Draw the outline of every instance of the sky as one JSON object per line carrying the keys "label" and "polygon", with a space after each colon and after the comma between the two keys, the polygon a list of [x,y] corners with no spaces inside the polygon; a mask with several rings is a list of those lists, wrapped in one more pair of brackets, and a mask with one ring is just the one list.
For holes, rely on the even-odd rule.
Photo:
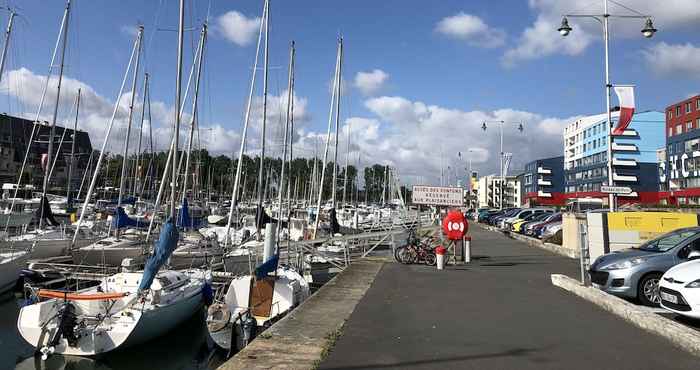
{"label": "sky", "polygon": [[[326,137],[338,37],[344,38],[340,118],[339,163],[343,163],[349,146],[349,163],[361,166],[377,162],[395,167],[403,183],[439,184],[441,169],[449,167],[452,180],[465,177],[468,163],[482,175],[499,171],[499,125],[493,121],[503,121],[504,151],[512,153],[511,174],[533,159],[562,155],[562,129],[578,116],[601,113],[605,110],[602,28],[593,18],[569,18],[574,31],[565,39],[557,33],[562,14],[601,14],[603,0],[560,0],[418,1],[414,0],[350,1],[270,1],[267,153],[280,156],[287,97],[287,71],[290,41],[296,41],[294,156],[322,156]],[[82,89],[78,128],[89,131],[94,148],[102,147],[115,103],[120,98],[114,127],[105,146],[110,151],[123,151],[133,78],[129,75],[121,96],[117,95],[131,55],[138,24],[143,24],[145,31],[135,99],[132,138],[138,133],[144,71],[150,75],[151,118],[144,123],[145,134],[152,127],[154,143],[159,150],[169,145],[174,119],[178,6],[175,0],[123,1],[72,1],[58,120],[59,125],[72,125],[77,89]],[[213,153],[230,155],[240,149],[242,129],[263,6],[263,0],[213,1],[186,1],[183,92],[192,66],[202,23],[209,22],[198,107],[199,143]],[[611,82],[635,85],[638,111],[657,110],[700,92],[700,7],[697,0],[627,0],[610,6],[611,15],[650,14],[659,32],[651,39],[641,37],[642,19],[611,18]],[[24,0],[3,2],[17,11],[0,88],[0,108],[3,112],[35,119],[65,7],[64,1]],[[262,110],[262,59],[261,55],[251,113],[251,128],[246,139],[246,153],[260,153]],[[55,103],[58,67],[53,69],[47,95],[39,117],[50,122]],[[182,136],[186,138],[192,115],[192,86],[184,104]],[[0,13],[0,25],[6,27],[8,12]]]}

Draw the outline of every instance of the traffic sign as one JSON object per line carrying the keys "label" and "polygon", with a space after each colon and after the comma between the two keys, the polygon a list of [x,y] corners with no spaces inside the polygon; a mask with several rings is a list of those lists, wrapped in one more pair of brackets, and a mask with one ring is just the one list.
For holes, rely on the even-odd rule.
{"label": "traffic sign", "polygon": [[601,186],[601,192],[609,194],[628,194],[632,193],[632,189],[630,187],[622,186]]}

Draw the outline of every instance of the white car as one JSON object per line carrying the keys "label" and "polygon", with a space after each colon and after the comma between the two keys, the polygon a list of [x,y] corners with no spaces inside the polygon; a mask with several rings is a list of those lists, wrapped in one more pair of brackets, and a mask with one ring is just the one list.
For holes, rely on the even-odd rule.
{"label": "white car", "polygon": [[659,287],[660,303],[662,307],[677,314],[697,319],[700,319],[700,258],[700,252],[696,251],[692,251],[688,256],[691,261],[679,264],[668,270],[662,277],[659,282]]}

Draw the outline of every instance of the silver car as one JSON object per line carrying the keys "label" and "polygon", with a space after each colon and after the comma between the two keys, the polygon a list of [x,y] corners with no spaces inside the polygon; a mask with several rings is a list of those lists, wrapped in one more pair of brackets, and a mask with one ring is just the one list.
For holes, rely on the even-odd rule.
{"label": "silver car", "polygon": [[646,242],[635,248],[618,251],[606,254],[597,258],[591,266],[589,273],[593,284],[604,291],[617,296],[640,300],[644,305],[654,306],[658,305],[658,282],[662,275],[673,266],[688,260],[688,254],[693,250],[700,250],[700,227],[690,227],[676,230]]}

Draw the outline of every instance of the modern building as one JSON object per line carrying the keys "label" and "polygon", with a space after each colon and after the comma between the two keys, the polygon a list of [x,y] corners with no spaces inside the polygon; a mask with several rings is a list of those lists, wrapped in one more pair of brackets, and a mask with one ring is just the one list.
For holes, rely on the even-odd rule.
{"label": "modern building", "polygon": [[526,164],[521,185],[523,197],[523,204],[527,206],[544,205],[564,205],[566,201],[564,190],[564,180],[565,176],[564,169],[564,156],[555,157],[535,160]]}
{"label": "modern building", "polygon": [[478,204],[479,208],[489,207],[498,209],[501,204],[501,196],[503,193],[502,202],[502,208],[521,206],[522,201],[521,186],[517,176],[506,176],[503,182],[499,175],[490,175],[479,178],[478,184]]}
{"label": "modern building", "polygon": [[[0,114],[0,183],[16,183],[34,126],[34,121],[24,119],[3,114]],[[48,140],[50,133],[50,125],[46,122],[39,122],[36,126],[37,130],[28,155],[22,183],[26,185],[31,184],[37,189],[41,189],[44,173],[41,163],[41,158],[48,150]],[[71,145],[74,136],[72,129],[66,129],[56,125],[55,132],[53,150],[55,162],[50,185],[62,188],[66,186],[68,175],[68,164],[70,163]],[[72,187],[79,186],[83,173],[87,165],[92,148],[88,132],[78,131],[76,136],[74,177],[72,179]]]}
{"label": "modern building", "polygon": [[[636,112],[632,121],[624,133],[613,138],[613,181],[616,186],[631,187],[632,193],[618,196],[618,203],[659,203],[659,193],[658,164],[656,150],[664,145],[664,114],[656,111]],[[566,198],[584,198],[588,197],[601,198],[607,203],[607,194],[601,192],[601,186],[607,185],[608,178],[607,169],[607,136],[610,130],[606,129],[607,114],[600,114],[581,118],[566,127],[564,133],[564,169],[565,173],[564,190]],[[615,124],[619,116],[619,110],[612,113],[613,123]]]}
{"label": "modern building", "polygon": [[665,161],[660,165],[659,174],[659,181],[663,184],[666,191],[661,194],[662,202],[670,204],[700,204],[700,157],[700,118],[700,94],[671,105],[666,108],[666,152]]}

